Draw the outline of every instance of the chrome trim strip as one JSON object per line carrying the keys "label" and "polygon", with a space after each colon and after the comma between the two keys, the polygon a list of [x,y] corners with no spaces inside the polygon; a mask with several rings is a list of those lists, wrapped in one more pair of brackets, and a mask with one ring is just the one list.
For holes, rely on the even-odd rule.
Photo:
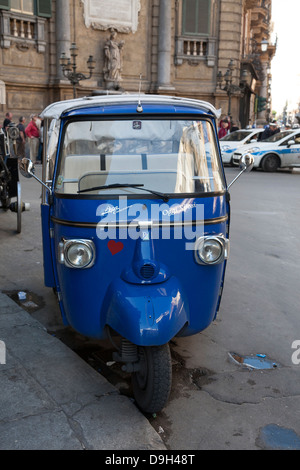
{"label": "chrome trim strip", "polygon": [[102,225],[100,220],[98,223],[90,222],[77,222],[60,219],[53,216],[51,218],[52,222],[60,225],[69,226],[79,227],[84,228],[102,228],[100,227],[109,228],[119,228],[138,227],[143,228],[150,227],[148,228],[167,227],[167,226],[174,227],[184,226],[207,225],[212,225],[222,223],[228,220],[228,215],[204,220],[193,221],[171,222],[144,221],[122,221],[114,223],[103,223]]}

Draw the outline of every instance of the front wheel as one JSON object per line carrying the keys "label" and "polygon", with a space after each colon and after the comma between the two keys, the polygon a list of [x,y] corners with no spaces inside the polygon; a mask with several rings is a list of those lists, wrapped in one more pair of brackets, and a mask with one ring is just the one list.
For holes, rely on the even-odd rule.
{"label": "front wheel", "polygon": [[279,168],[280,164],[279,158],[275,154],[271,154],[264,157],[261,166],[263,170],[263,171],[270,172],[274,172]]}
{"label": "front wheel", "polygon": [[134,397],[139,408],[146,413],[155,413],[161,411],[167,403],[170,394],[172,381],[172,371],[171,358],[169,344],[166,344],[162,346],[139,347],[140,366],[140,370],[132,374],[132,384]]}

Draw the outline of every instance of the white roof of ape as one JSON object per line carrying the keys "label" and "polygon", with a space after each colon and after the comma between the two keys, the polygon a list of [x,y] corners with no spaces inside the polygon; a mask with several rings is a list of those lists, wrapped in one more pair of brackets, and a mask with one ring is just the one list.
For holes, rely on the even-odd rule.
{"label": "white roof of ape", "polygon": [[61,115],[65,112],[90,106],[100,106],[122,104],[126,103],[130,104],[135,103],[138,105],[139,101],[143,104],[169,104],[174,106],[179,105],[187,106],[204,109],[213,114],[217,118],[219,118],[221,114],[221,110],[217,110],[213,105],[205,101],[198,100],[179,97],[156,95],[121,94],[116,95],[100,95],[62,101],[53,103],[46,107],[41,114],[41,117],[47,119],[59,119]]}

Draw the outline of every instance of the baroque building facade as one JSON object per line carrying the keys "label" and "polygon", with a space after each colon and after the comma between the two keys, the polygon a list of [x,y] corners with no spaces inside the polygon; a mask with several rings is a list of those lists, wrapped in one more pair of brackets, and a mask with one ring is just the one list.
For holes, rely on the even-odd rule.
{"label": "baroque building facade", "polygon": [[[0,0],[0,100],[2,112],[11,111],[15,120],[22,115],[28,116],[34,112],[38,113],[51,102],[73,98],[74,90],[69,80],[64,76],[61,61],[62,53],[67,72],[73,70],[69,61],[70,47],[76,62],[76,72],[89,76],[89,66],[93,73],[90,79],[81,80],[75,89],[78,97],[92,94],[123,91],[130,92],[155,93],[206,100],[222,110],[223,114],[229,114],[244,127],[257,119],[268,120],[271,108],[270,81],[270,64],[277,47],[270,42],[271,26],[271,0],[115,0],[113,9],[111,0]],[[265,99],[265,109],[259,110],[262,106],[257,97]],[[87,62],[91,55],[96,63]]]}

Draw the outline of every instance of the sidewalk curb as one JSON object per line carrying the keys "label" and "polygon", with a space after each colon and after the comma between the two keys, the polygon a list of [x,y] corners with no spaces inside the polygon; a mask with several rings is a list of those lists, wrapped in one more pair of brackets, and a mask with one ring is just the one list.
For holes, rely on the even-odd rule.
{"label": "sidewalk curb", "polygon": [[70,450],[74,449],[115,450],[166,450],[160,437],[147,420],[127,397],[120,395],[117,389],[58,339],[48,334],[45,328],[8,297],[0,291],[0,339],[6,346],[6,364],[0,365],[0,436],[0,450]]}

